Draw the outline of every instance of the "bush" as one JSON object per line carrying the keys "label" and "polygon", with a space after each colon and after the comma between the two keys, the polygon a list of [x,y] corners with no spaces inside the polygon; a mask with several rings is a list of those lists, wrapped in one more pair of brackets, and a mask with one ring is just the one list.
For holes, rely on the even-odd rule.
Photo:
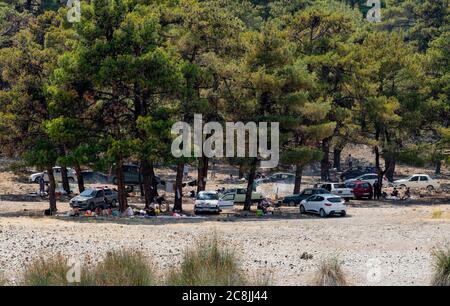
{"label": "bush", "polygon": [[432,254],[434,260],[433,264],[434,272],[432,283],[433,286],[450,286],[450,248],[442,249],[434,250]]}
{"label": "bush", "polygon": [[332,259],[323,260],[320,264],[319,268],[313,280],[313,285],[318,286],[346,286],[347,282],[339,260],[336,258],[330,258]]}
{"label": "bush", "polygon": [[207,239],[200,243],[194,248],[186,251],[180,268],[169,272],[168,281],[168,285],[189,286],[219,286],[242,285],[248,285],[247,280],[244,275],[243,271],[239,267],[237,257],[233,251],[224,247],[219,246],[219,240],[215,237],[212,239]]}
{"label": "bush", "polygon": [[432,213],[432,219],[440,219],[442,217],[443,211],[439,209],[435,210]]}
{"label": "bush", "polygon": [[122,250],[118,251],[108,252],[103,261],[99,262],[95,268],[90,273],[86,281],[92,282],[94,285],[103,286],[145,286],[154,285],[156,282],[155,272],[153,268],[149,263],[141,252],[133,250]]}
{"label": "bush", "polygon": [[21,283],[26,286],[66,286],[73,285],[73,283],[69,283],[67,279],[67,273],[69,270],[68,262],[66,258],[60,255],[58,255],[52,258],[44,258],[42,257],[34,261],[29,265],[25,267],[25,271],[22,278]]}

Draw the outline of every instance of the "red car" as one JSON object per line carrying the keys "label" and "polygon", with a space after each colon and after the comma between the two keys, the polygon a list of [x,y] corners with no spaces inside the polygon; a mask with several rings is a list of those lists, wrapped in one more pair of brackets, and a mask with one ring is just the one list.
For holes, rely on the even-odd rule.
{"label": "red car", "polygon": [[373,189],[370,183],[365,181],[354,181],[346,184],[347,188],[349,188],[353,189],[353,192],[356,199],[360,199],[365,198],[372,199],[373,197]]}

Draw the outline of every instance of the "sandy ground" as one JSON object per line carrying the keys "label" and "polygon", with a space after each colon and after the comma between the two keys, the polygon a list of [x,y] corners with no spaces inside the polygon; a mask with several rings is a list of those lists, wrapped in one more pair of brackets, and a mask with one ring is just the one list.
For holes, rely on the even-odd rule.
{"label": "sandy ground", "polygon": [[[394,205],[371,202],[355,202],[348,207],[348,217],[323,219],[313,216],[299,216],[294,208],[284,208],[284,215],[261,219],[236,217],[211,216],[198,220],[147,220],[138,219],[101,221],[90,219],[79,219],[48,217],[27,217],[23,215],[36,209],[43,209],[46,204],[33,202],[25,203],[3,201],[0,205],[0,269],[13,283],[25,264],[40,256],[53,256],[60,253],[88,263],[101,258],[109,249],[132,248],[144,251],[152,261],[163,269],[174,266],[179,261],[184,250],[198,240],[215,233],[229,246],[235,249],[242,259],[242,266],[253,275],[270,270],[274,285],[308,285],[320,260],[332,256],[337,256],[342,262],[351,284],[358,285],[429,285],[431,274],[431,252],[433,248],[448,245],[450,238],[450,205]],[[432,217],[434,211],[441,211],[442,215],[437,220]],[[304,252],[312,255],[312,259],[306,260],[301,258]],[[21,210],[21,217],[13,216]],[[63,204],[59,204],[62,210],[67,209]]]}
{"label": "sandy ground", "polygon": [[[129,248],[142,250],[157,265],[163,270],[176,265],[181,260],[184,250],[200,240],[215,233],[242,258],[241,265],[251,274],[256,275],[270,271],[273,285],[308,285],[321,259],[337,256],[342,262],[350,283],[354,285],[425,285],[430,284],[433,247],[450,246],[450,198],[448,191],[438,194],[413,195],[416,199],[410,202],[386,203],[371,201],[350,201],[347,218],[329,218],[323,219],[309,215],[299,215],[296,208],[284,208],[277,210],[274,216],[262,218],[224,215],[192,219],[118,219],[98,220],[91,218],[43,217],[41,212],[48,207],[48,203],[28,195],[37,190],[37,185],[27,183],[26,174],[19,176],[0,168],[0,271],[14,284],[26,264],[40,256],[51,257],[61,253],[87,264],[97,261],[110,249]],[[208,182],[208,189],[246,185],[237,179],[237,168],[218,165],[216,180]],[[410,173],[432,173],[431,169],[415,169],[398,166],[397,175],[406,175]],[[280,195],[292,190],[292,186],[273,187],[267,184],[265,192],[273,196],[278,187]],[[319,179],[313,175],[305,175],[302,187],[310,186]],[[59,213],[63,214],[69,210],[68,201],[58,202]],[[165,169],[158,169],[156,173],[169,180],[174,175]],[[142,208],[142,201],[136,196],[129,199],[133,206]],[[185,211],[192,211],[192,199],[185,197],[184,206]],[[363,151],[352,149],[357,158],[365,156]],[[443,176],[443,180],[448,184],[449,176]],[[190,175],[195,178],[195,172],[193,168]],[[186,196],[191,187],[184,190]]]}

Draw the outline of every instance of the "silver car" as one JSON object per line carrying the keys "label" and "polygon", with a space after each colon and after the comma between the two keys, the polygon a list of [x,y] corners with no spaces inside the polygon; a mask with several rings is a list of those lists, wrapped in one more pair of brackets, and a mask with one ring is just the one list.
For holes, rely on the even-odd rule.
{"label": "silver car", "polygon": [[84,210],[94,210],[98,207],[103,209],[109,207],[113,207],[117,206],[118,198],[118,193],[112,189],[106,188],[100,188],[98,189],[87,189],[75,197],[70,200],[70,207],[79,209]]}

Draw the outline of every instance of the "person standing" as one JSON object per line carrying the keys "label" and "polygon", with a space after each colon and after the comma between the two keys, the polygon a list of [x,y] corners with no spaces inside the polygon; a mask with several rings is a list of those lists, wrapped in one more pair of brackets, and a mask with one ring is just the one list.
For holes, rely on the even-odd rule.
{"label": "person standing", "polygon": [[184,179],[187,179],[189,174],[189,166],[186,162],[184,165],[183,171],[183,175]]}
{"label": "person standing", "polygon": [[45,184],[44,175],[43,175],[41,176],[40,176],[38,181],[39,185],[39,195],[42,196],[45,194]]}
{"label": "person standing", "polygon": [[349,154],[347,160],[348,168],[351,169],[352,169],[353,163],[353,158],[351,154]]}
{"label": "person standing", "polygon": [[378,180],[376,180],[373,185],[373,187],[374,199],[379,200],[380,198],[379,185]]}

